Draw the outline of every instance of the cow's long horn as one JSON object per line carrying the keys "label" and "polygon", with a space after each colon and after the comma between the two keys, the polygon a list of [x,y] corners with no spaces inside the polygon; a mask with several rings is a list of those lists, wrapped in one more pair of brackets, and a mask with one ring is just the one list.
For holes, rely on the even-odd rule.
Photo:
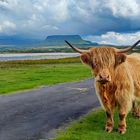
{"label": "cow's long horn", "polygon": [[122,49],[117,49],[118,54],[119,53],[123,53],[127,52],[131,50],[135,47],[140,43],[140,41],[139,39],[136,43],[129,47]]}
{"label": "cow's long horn", "polygon": [[90,51],[87,50],[82,50],[77,48],[71,44],[67,41],[65,40],[66,43],[75,51],[79,53],[85,53]]}

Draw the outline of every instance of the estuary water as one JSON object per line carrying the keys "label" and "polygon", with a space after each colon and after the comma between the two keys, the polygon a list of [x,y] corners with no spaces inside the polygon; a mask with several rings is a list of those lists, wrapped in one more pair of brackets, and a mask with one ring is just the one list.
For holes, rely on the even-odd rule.
{"label": "estuary water", "polygon": [[76,57],[80,55],[77,53],[17,53],[13,54],[13,53],[11,54],[0,54],[0,61],[6,61],[21,60],[34,60],[49,59],[54,59],[65,58]]}

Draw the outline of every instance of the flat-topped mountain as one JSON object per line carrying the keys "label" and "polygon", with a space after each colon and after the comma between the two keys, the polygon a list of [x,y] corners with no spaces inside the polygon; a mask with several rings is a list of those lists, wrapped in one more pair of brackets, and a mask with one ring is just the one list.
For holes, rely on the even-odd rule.
{"label": "flat-topped mountain", "polygon": [[53,35],[51,36],[47,36],[45,40],[46,44],[50,46],[58,46],[56,45],[62,46],[66,44],[65,41],[66,40],[73,44],[82,45],[99,45],[97,43],[93,43],[89,41],[83,40],[80,35]]}

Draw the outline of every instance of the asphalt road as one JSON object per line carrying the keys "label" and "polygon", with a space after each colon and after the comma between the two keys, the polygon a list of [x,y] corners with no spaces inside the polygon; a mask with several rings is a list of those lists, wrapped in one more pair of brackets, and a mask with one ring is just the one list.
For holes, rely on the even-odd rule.
{"label": "asphalt road", "polygon": [[30,91],[4,96],[0,96],[0,140],[36,140],[48,138],[51,130],[56,129],[72,119],[75,119],[82,115],[86,113],[93,108],[96,108],[99,104],[98,100],[95,94],[95,91],[93,87],[93,80],[86,80],[80,82],[61,84],[50,87],[44,87]]}

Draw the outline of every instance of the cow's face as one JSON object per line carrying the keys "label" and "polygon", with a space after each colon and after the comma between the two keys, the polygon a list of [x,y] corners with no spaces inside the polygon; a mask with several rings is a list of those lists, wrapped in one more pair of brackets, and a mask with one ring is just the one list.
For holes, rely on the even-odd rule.
{"label": "cow's face", "polygon": [[124,54],[122,54],[131,50],[135,47],[140,43],[140,41],[139,39],[136,43],[129,47],[120,49],[108,47],[94,48],[93,48],[89,50],[82,50],[78,48],[77,48],[71,44],[67,41],[65,40],[66,43],[75,51],[81,54],[81,58],[82,62],[90,66],[91,67],[93,72],[96,77],[96,81],[97,81],[102,84],[105,84],[112,81],[113,75],[116,68],[117,67],[124,62],[125,62],[126,58],[126,55]]}
{"label": "cow's face", "polygon": [[125,54],[121,53],[117,53],[115,49],[116,48],[106,47],[103,47],[99,48],[94,48],[89,51],[90,52],[86,52],[82,54],[81,55],[81,59],[83,63],[89,65],[91,67],[96,79],[96,81],[100,83],[101,84],[105,84],[109,82],[111,82],[114,72],[117,66],[118,66],[122,63],[125,62],[126,56]]}

